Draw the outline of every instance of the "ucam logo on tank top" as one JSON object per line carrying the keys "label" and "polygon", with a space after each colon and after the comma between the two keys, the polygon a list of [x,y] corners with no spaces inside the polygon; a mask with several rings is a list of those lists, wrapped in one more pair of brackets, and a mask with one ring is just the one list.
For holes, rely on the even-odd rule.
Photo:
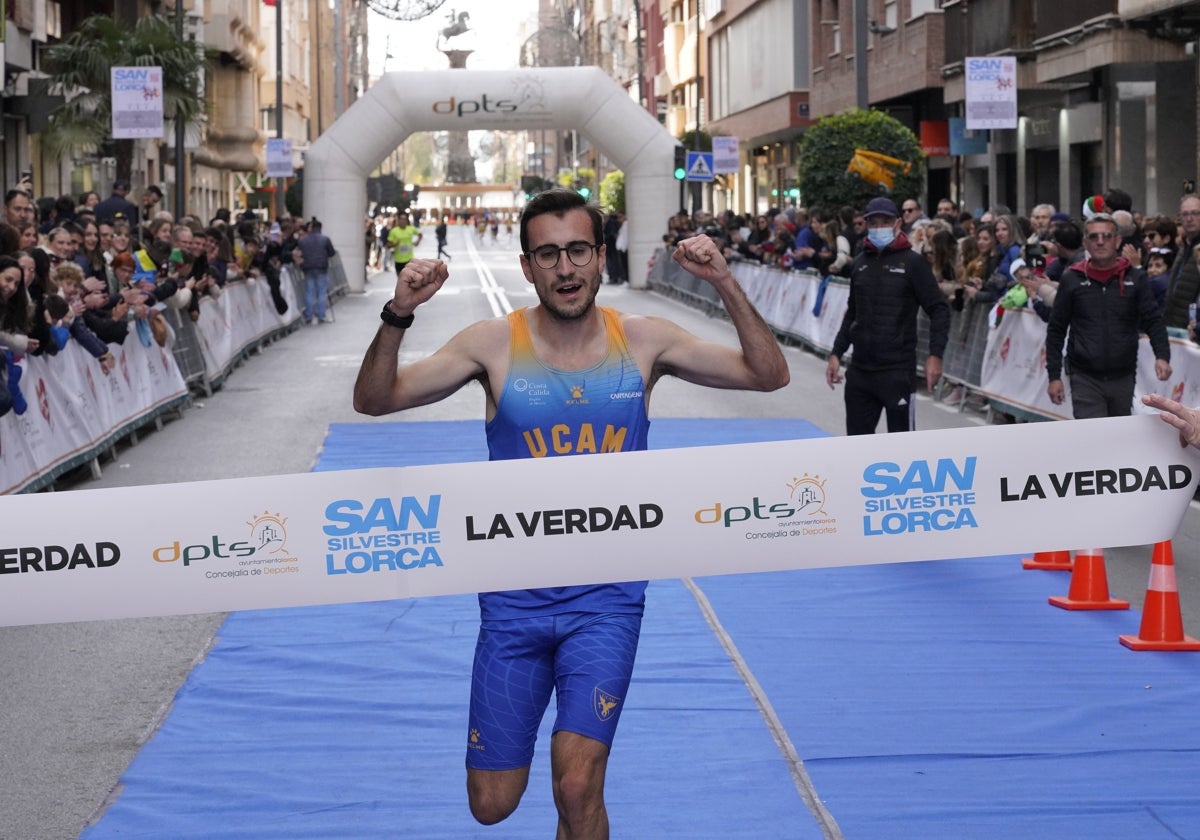
{"label": "ucam logo on tank top", "polygon": [[[524,308],[510,313],[510,365],[494,418],[485,425],[490,460],[549,457],[646,450],[649,423],[644,396],[646,389],[616,312],[600,306],[609,343],[606,354],[597,364],[584,370],[562,371],[543,364],[535,355]],[[644,606],[646,581],[480,593],[481,616],[486,621],[538,614],[557,614],[569,612],[613,612],[640,615]],[[616,511],[604,528],[656,526],[660,520],[644,509],[639,512],[640,521],[631,510]],[[485,534],[494,535],[494,521]]]}
{"label": "ucam logo on tank top", "polygon": [[646,415],[644,383],[615,312],[601,306],[608,337],[608,351],[602,361],[585,370],[563,371],[547,366],[535,356],[524,309],[509,316],[511,334],[509,374],[499,401],[496,415],[486,427],[491,460],[645,450],[649,422]]}

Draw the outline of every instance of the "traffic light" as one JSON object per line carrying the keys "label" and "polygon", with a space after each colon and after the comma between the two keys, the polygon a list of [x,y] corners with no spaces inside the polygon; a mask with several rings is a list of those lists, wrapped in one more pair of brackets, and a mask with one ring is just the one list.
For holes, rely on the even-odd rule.
{"label": "traffic light", "polygon": [[577,191],[585,200],[590,198],[591,192],[590,188],[585,185],[579,187]]}
{"label": "traffic light", "polygon": [[674,178],[681,181],[686,179],[687,150],[686,147],[680,145],[674,148]]}
{"label": "traffic light", "polygon": [[389,206],[396,206],[399,199],[400,187],[398,178],[394,175],[388,174],[379,177],[379,202],[384,205]]}

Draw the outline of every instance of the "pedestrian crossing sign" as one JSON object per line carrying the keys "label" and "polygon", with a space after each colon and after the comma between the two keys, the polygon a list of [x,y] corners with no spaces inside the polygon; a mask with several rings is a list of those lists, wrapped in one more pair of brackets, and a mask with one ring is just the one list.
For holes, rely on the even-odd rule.
{"label": "pedestrian crossing sign", "polygon": [[710,182],[714,181],[713,156],[712,152],[698,152],[688,151],[687,158],[686,180],[691,181]]}

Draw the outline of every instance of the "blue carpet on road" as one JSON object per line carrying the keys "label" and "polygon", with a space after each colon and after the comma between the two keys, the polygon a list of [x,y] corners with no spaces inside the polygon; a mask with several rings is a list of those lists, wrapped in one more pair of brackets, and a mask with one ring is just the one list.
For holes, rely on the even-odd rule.
{"label": "blue carpet on road", "polygon": [[[1117,634],[1138,632],[1137,612],[1069,612],[1049,607],[1046,597],[1067,591],[1066,573],[1023,571],[1015,556],[696,579],[773,709],[821,801],[846,838],[1200,838],[1200,726],[1200,654],[1134,653],[1117,644]],[[555,832],[548,768],[549,715],[542,729],[526,799],[511,820],[491,829],[475,825],[466,809],[463,766],[469,671],[477,620],[474,596],[232,613],[212,650],[189,676],[164,724],[123,775],[120,796],[83,838],[548,838]],[[680,580],[652,582],[637,667],[611,761],[607,791],[614,838],[819,838],[824,836],[762,714],[691,593]],[[317,470],[485,459],[481,422],[340,424],[331,429]],[[650,445],[659,448],[820,436],[825,433],[801,420],[655,420]]]}

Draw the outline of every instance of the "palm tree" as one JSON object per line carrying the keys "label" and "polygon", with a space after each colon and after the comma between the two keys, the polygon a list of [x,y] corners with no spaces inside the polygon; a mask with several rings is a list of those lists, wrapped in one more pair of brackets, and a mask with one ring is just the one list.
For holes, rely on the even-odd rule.
{"label": "palm tree", "polygon": [[[52,116],[42,136],[43,147],[52,155],[63,156],[79,145],[92,151],[111,140],[111,68],[120,66],[162,67],[164,116],[188,124],[205,112],[200,90],[207,57],[202,47],[193,41],[178,38],[170,21],[164,17],[155,15],[139,18],[132,27],[107,15],[94,15],[86,19],[61,41],[45,50],[43,65],[51,77],[51,81],[68,99]],[[134,140],[114,140],[117,178],[130,178],[132,174]]]}

